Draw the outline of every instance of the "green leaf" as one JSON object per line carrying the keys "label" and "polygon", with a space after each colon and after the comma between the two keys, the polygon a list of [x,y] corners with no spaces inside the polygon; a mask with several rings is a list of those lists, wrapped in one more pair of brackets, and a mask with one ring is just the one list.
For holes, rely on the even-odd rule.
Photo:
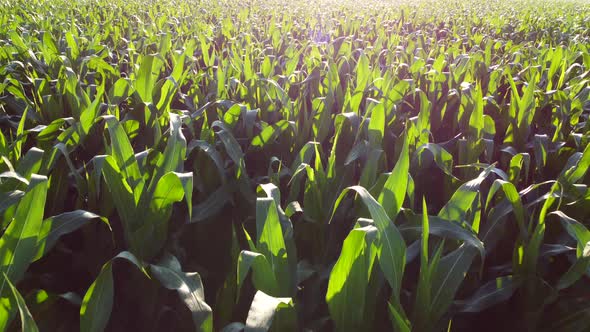
{"label": "green leaf", "polygon": [[569,287],[579,280],[583,275],[587,273],[590,266],[590,231],[581,223],[565,214],[561,211],[555,211],[548,214],[551,216],[558,216],[563,226],[567,231],[569,235],[577,240],[577,259],[569,269],[560,278],[557,284],[557,288],[561,290]]}
{"label": "green leaf", "polygon": [[[56,45],[50,32],[48,31],[47,31],[43,33],[43,38],[42,36],[43,42],[43,47],[49,51],[51,55],[56,55],[60,54],[60,53]],[[50,64],[51,60],[52,59],[44,59]]]}
{"label": "green leaf", "polygon": [[[428,216],[429,229],[429,233],[435,235],[445,238],[449,238],[462,241],[478,250],[482,259],[484,258],[485,254],[484,244],[471,229],[466,228],[454,221],[446,220],[436,216]],[[405,232],[412,231],[421,234],[423,233],[421,225],[420,227],[417,221],[411,221],[400,226],[399,229],[402,234]]]}
{"label": "green leaf", "polygon": [[239,104],[233,104],[223,115],[223,120],[224,122],[228,127],[233,129],[236,125],[239,120],[241,113],[242,115],[242,110],[243,106]]}
{"label": "green leaf", "polygon": [[203,201],[196,205],[192,209],[192,217],[190,222],[193,223],[203,221],[217,214],[225,207],[228,202],[232,202],[232,192],[234,189],[235,183],[229,182],[228,183],[220,187],[211,194]]}
{"label": "green leaf", "polygon": [[189,216],[191,212],[192,180],[192,173],[181,173],[169,172],[160,178],[152,195],[149,201],[149,206],[142,205],[138,207],[141,218],[141,222],[136,229],[132,229],[132,241],[131,243],[132,251],[142,259],[148,260],[158,253],[165,243],[168,233],[168,225],[172,212],[172,207],[173,203],[181,201],[185,195],[189,206]]}
{"label": "green leaf", "polygon": [[196,148],[204,152],[211,160],[215,165],[217,169],[219,175],[224,184],[226,180],[224,163],[223,159],[220,153],[216,150],[214,146],[204,141],[198,140],[192,140],[189,144],[187,150],[187,156]]}
{"label": "green leaf", "polygon": [[416,300],[414,306],[414,317],[411,319],[419,326],[428,322],[431,309],[431,287],[432,269],[429,263],[429,257],[428,244],[430,232],[429,217],[427,212],[427,208],[425,198],[423,197],[422,211],[423,209],[421,240],[422,246],[420,251],[421,255],[418,285],[416,292]]}
{"label": "green leaf", "polygon": [[150,213],[148,213],[148,219],[150,214],[159,215],[163,215],[162,211],[166,209],[174,203],[181,201],[184,197],[186,192],[192,193],[192,173],[181,173],[169,172],[162,177],[158,182],[151,199],[150,204]]}
{"label": "green leaf", "polygon": [[481,88],[478,83],[478,85],[473,91],[471,95],[472,103],[474,104],[474,108],[471,114],[469,121],[469,128],[471,132],[473,138],[477,139],[482,138],[482,132],[484,128],[484,113],[483,115],[484,103],[482,97],[482,93]]}
{"label": "green leaf", "polygon": [[362,99],[364,90],[369,82],[371,73],[369,66],[369,61],[367,56],[363,51],[359,58],[356,68],[356,84],[353,96],[352,97],[350,103],[351,110],[360,114],[359,106],[360,106]]}
{"label": "green leaf", "polygon": [[461,312],[480,312],[497,304],[507,301],[514,293],[520,285],[520,282],[509,276],[505,277],[500,277],[490,281],[481,286],[471,297],[464,301],[460,301],[461,308]]}
{"label": "green leaf", "polygon": [[397,306],[388,301],[388,306],[389,312],[392,318],[393,323],[397,331],[404,332],[411,332],[412,330],[411,325],[404,312],[401,306]]}
{"label": "green leaf", "polygon": [[239,144],[228,128],[220,121],[216,121],[212,124],[211,128],[217,127],[221,129],[216,132],[223,144],[225,148],[228,155],[236,165],[241,165],[244,155]]}
{"label": "green leaf", "polygon": [[152,99],[155,105],[157,110],[162,113],[169,112],[171,103],[174,96],[178,88],[178,84],[172,76],[168,76],[168,77],[158,80],[152,92]]}
{"label": "green leaf", "polygon": [[99,94],[89,106],[82,110],[80,117],[80,122],[82,130],[84,135],[88,134],[92,126],[97,119],[99,114],[100,109],[102,100],[102,94]]}
{"label": "green leaf", "polygon": [[339,331],[355,331],[362,329],[364,320],[365,302],[366,294],[370,276],[376,252],[371,249],[372,241],[376,237],[377,229],[373,226],[365,226],[367,227],[353,229],[348,235],[344,241],[340,255],[330,274],[326,298],[331,317]]}
{"label": "green leaf", "polygon": [[21,52],[25,52],[29,49],[21,37],[17,32],[18,31],[11,31],[10,34],[9,32],[10,40],[14,46],[16,46],[19,51]]}
{"label": "green leaf", "polygon": [[[296,322],[294,306],[291,298],[285,297],[276,297],[270,296],[259,290],[255,295],[249,310],[244,331],[247,332],[262,332],[269,331],[273,326],[273,330],[280,331],[286,330],[280,326],[289,327],[289,330],[296,330]],[[287,322],[283,322],[283,320],[287,320]]]}
{"label": "green leaf", "polygon": [[107,219],[91,212],[81,210],[69,211],[56,216],[53,216],[44,220],[37,241],[37,252],[34,260],[36,261],[42,257],[53,248],[61,236],[78,230],[92,220],[99,219],[105,223],[110,230],[110,225]]}
{"label": "green leaf", "polygon": [[6,192],[0,192],[0,214],[6,210],[19,202],[24,195],[25,193],[21,191],[17,190],[13,191]]}
{"label": "green leaf", "polygon": [[565,182],[569,184],[573,184],[577,182],[584,177],[587,171],[590,166],[590,145],[587,145],[582,153],[577,153],[572,156],[576,158],[577,162],[569,168],[565,168],[560,176]]}
{"label": "green leaf", "polygon": [[240,253],[238,260],[237,274],[238,294],[249,271],[252,269],[252,280],[255,288],[269,294],[280,294],[279,286],[273,270],[266,257],[262,254],[256,252],[243,250]]}
{"label": "green leaf", "polygon": [[247,175],[246,167],[244,158],[244,154],[238,142],[231,132],[225,126],[221,121],[218,120],[213,122],[211,128],[219,128],[220,130],[216,131],[216,134],[224,145],[227,154],[233,162],[236,168],[236,176],[239,180],[239,187],[244,196],[249,197],[252,195],[250,188],[249,178]]}
{"label": "green leaf", "polygon": [[120,170],[113,156],[106,156],[102,162],[102,172],[110,194],[112,195],[115,206],[123,224],[126,238],[129,242],[131,238],[131,231],[137,228],[138,221],[135,217],[137,214],[137,206],[134,198],[133,191],[125,179],[123,171]]}
{"label": "green leaf", "polygon": [[150,193],[163,175],[169,172],[181,172],[184,170],[183,163],[186,157],[186,153],[187,143],[181,129],[182,123],[180,116],[170,112],[170,134],[168,138],[167,144],[162,156],[158,161],[156,165],[156,171],[149,186]]}
{"label": "green leaf", "polygon": [[510,161],[509,176],[510,181],[517,186],[521,171],[524,163],[525,172],[524,179],[527,180],[530,166],[530,155],[527,153],[518,153],[512,157]]}
{"label": "green leaf", "polygon": [[[0,239],[0,271],[5,274],[13,282],[18,282],[23,276],[29,265],[34,258],[36,253],[37,239],[41,230],[43,218],[43,214],[47,192],[48,181],[46,177],[33,174],[29,185],[24,196],[18,205],[12,221]],[[0,296],[6,291],[4,279],[0,285]]]}
{"label": "green leaf", "polygon": [[139,96],[144,103],[152,103],[152,92],[155,86],[160,73],[160,70],[164,63],[160,59],[157,55],[146,55],[141,58],[139,71],[137,73],[136,79],[134,83],[134,86]]}
{"label": "green leaf", "polygon": [[29,149],[25,155],[20,159],[16,168],[15,171],[19,174],[25,178],[29,178],[33,173],[39,172],[42,162],[44,151],[35,147]]}
{"label": "green leaf", "polygon": [[550,213],[549,212],[549,216],[554,216],[558,217],[561,222],[563,226],[571,237],[577,240],[578,255],[582,255],[584,249],[587,243],[590,242],[590,232],[583,224],[572,218],[568,216],[562,211],[554,211]]}
{"label": "green leaf", "polygon": [[99,275],[89,288],[84,296],[80,310],[80,331],[99,332],[104,331],[108,323],[112,310],[114,291],[114,285],[112,273],[112,262],[108,261],[103,267]]}
{"label": "green leaf", "polygon": [[442,258],[441,258],[433,277],[432,292],[432,319],[435,321],[441,318],[448,309],[453,300],[455,295],[467,273],[477,252],[475,247],[464,245]]}
{"label": "green leaf", "polygon": [[[37,332],[38,328],[29,310],[26,305],[25,301],[16,288],[9,279],[7,275],[3,272],[3,280],[9,287],[11,291],[13,299],[17,306],[20,314],[21,326],[21,331],[26,332]],[[6,317],[1,311],[3,311],[0,309],[0,317]],[[8,325],[5,323],[0,324],[0,325],[4,326]]]}
{"label": "green leaf", "polygon": [[539,213],[538,222],[535,226],[533,233],[523,252],[522,262],[516,267],[522,271],[517,271],[526,277],[530,277],[536,273],[539,254],[541,245],[543,241],[545,232],[545,220],[549,209],[555,202],[557,198],[554,194],[559,191],[559,185],[557,182],[552,185],[550,192],[546,195],[541,197],[544,201],[543,205]]}
{"label": "green leaf", "polygon": [[258,252],[264,255],[268,261],[275,276],[279,284],[280,292],[278,295],[287,295],[291,294],[290,287],[291,283],[290,281],[291,277],[289,272],[287,252],[279,217],[277,206],[273,198],[263,197],[265,198],[257,198],[256,205],[257,244],[256,245]]}
{"label": "green leaf", "polygon": [[377,176],[379,172],[379,167],[384,155],[384,151],[379,148],[369,148],[367,159],[363,168],[359,182],[359,186],[360,185],[364,187],[369,187],[374,184]]}
{"label": "green leaf", "polygon": [[344,189],[336,201],[332,213],[332,219],[338,206],[347,193],[351,190],[355,191],[361,198],[368,210],[378,230],[378,253],[379,263],[385,277],[392,288],[395,298],[399,300],[401,288],[401,283],[405,266],[406,254],[406,245],[400,233],[388,216],[384,209],[370,194],[365,188],[358,186],[354,186]]}
{"label": "green leaf", "polygon": [[117,105],[128,98],[128,97],[132,92],[132,88],[130,84],[128,79],[124,78],[119,78],[113,85],[110,90],[108,94],[108,99],[111,105]]}
{"label": "green leaf", "polygon": [[25,178],[19,174],[13,171],[5,171],[7,172],[0,173],[0,179],[12,179],[16,181],[20,182],[25,185],[29,185],[29,181]]}
{"label": "green leaf", "polygon": [[513,183],[498,179],[493,182],[493,183],[488,193],[485,205],[486,207],[489,206],[490,202],[497,190],[501,188],[503,190],[507,200],[511,203],[521,234],[524,239],[528,238],[528,232],[525,226],[525,217],[524,210],[520,196],[515,187]]}
{"label": "green leaf", "polygon": [[213,331],[213,326],[212,311],[209,305],[205,301],[204,290],[202,282],[198,272],[191,273],[183,272],[180,268],[180,264],[174,256],[168,255],[157,264],[150,265],[151,272],[156,279],[158,279],[163,286],[168,289],[177,291],[181,299],[192,313],[193,322],[197,331]]}
{"label": "green leaf", "polygon": [[[281,203],[280,191],[278,187],[272,183],[267,183],[261,184],[257,187],[257,194],[260,196],[266,195],[269,198],[273,198],[278,215],[286,247],[288,246],[287,241],[292,240],[293,236],[293,226],[291,222],[280,205]],[[293,257],[287,257],[290,259]]]}
{"label": "green leaf", "polygon": [[88,67],[103,74],[104,74],[108,73],[114,77],[116,77],[120,75],[118,71],[110,64],[101,58],[93,55],[84,59]]}
{"label": "green leaf", "polygon": [[149,277],[145,271],[141,263],[132,253],[124,251],[119,254],[103,265],[101,271],[84,295],[80,309],[80,331],[99,332],[104,331],[108,323],[112,310],[114,299],[114,285],[112,267],[114,261],[118,259],[122,259],[126,260],[134,265],[147,276]]}
{"label": "green leaf", "polygon": [[471,180],[460,186],[456,191],[451,198],[439,212],[438,216],[444,219],[458,221],[464,220],[466,212],[472,206],[473,202],[479,193],[479,188],[481,184],[493,170],[496,166],[491,165],[479,174],[477,178]]}
{"label": "green leaf", "polygon": [[403,204],[406,194],[407,186],[408,182],[409,166],[408,140],[405,135],[404,138],[402,150],[398,160],[393,170],[389,176],[379,196],[378,201],[384,208],[389,218],[394,222]]}
{"label": "green leaf", "polygon": [[371,145],[376,148],[381,148],[383,140],[385,129],[385,123],[386,119],[385,112],[385,108],[383,102],[375,106],[372,110],[368,128],[369,130],[369,141]]}
{"label": "green leaf", "polygon": [[269,144],[273,143],[284,131],[288,129],[290,125],[287,120],[281,120],[273,124],[268,126],[261,131],[262,132],[252,139],[251,146],[257,148],[263,148]]}
{"label": "green leaf", "polygon": [[103,116],[107,124],[111,142],[112,155],[118,167],[124,176],[123,178],[129,183],[130,187],[134,189],[142,180],[142,179],[138,164],[132,147],[126,132],[114,116],[107,115],[109,116]]}
{"label": "green leaf", "polygon": [[436,165],[446,174],[451,177],[455,179],[454,175],[452,174],[453,160],[453,156],[441,146],[437,144],[432,143],[428,143],[422,145],[416,149],[414,160],[420,158],[424,150],[427,150],[431,152],[434,158]]}

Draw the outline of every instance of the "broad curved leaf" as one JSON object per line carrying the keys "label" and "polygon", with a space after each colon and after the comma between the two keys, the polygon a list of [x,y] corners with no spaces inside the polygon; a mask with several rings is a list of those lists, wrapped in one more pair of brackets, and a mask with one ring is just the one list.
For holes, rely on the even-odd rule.
{"label": "broad curved leaf", "polygon": [[258,291],[255,295],[250,308],[246,321],[245,332],[262,332],[269,331],[273,325],[278,326],[274,329],[278,331],[282,330],[279,326],[283,325],[281,321],[277,322],[272,321],[276,321],[281,311],[285,312],[282,318],[288,320],[283,324],[293,329],[295,321],[295,315],[292,298],[283,297],[273,297],[268,295],[261,291]]}
{"label": "broad curved leaf", "polygon": [[332,213],[332,218],[340,203],[349,191],[354,191],[359,195],[366,206],[379,232],[378,233],[378,253],[379,263],[386,279],[393,290],[395,296],[398,300],[401,289],[401,283],[405,267],[406,251],[406,245],[399,231],[387,215],[384,209],[370,194],[365,188],[358,186],[353,186],[344,189],[336,201]]}
{"label": "broad curved leaf", "polygon": [[154,264],[150,265],[150,269],[154,277],[159,280],[162,285],[168,289],[177,291],[180,297],[191,312],[195,328],[199,331],[213,331],[213,320],[211,308],[205,301],[204,290],[202,282],[198,272],[190,273],[184,272],[180,269],[180,265],[174,256],[163,259],[159,264]]}

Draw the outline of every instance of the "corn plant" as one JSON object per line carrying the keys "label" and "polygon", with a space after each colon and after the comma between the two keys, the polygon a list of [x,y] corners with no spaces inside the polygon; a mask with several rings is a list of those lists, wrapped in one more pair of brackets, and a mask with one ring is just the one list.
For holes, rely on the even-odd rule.
{"label": "corn plant", "polygon": [[448,1],[443,0],[397,1],[300,0],[206,1],[186,0],[120,1],[0,0],[0,330],[47,331],[69,330],[326,331],[469,331],[474,330],[581,331],[590,329],[590,189],[590,20],[590,6],[582,0]]}

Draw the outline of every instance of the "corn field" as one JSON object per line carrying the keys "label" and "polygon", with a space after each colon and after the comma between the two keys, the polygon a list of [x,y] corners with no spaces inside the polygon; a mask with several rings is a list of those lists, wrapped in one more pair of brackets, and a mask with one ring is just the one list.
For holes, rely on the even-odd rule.
{"label": "corn field", "polygon": [[221,0],[0,0],[0,331],[519,331],[590,331],[590,3],[580,0],[419,0],[318,0]]}

